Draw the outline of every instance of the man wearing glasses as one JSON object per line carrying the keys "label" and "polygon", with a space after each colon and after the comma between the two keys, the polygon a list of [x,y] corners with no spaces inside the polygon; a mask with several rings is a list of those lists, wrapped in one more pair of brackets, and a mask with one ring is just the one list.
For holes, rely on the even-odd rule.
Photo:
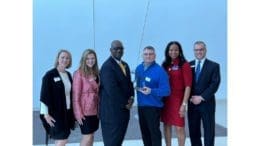
{"label": "man wearing glasses", "polygon": [[155,49],[151,46],[146,46],[143,51],[143,62],[137,67],[135,72],[136,84],[138,107],[139,122],[143,140],[144,146],[162,146],[161,137],[162,139],[160,128],[160,116],[161,110],[163,106],[163,97],[170,95],[170,89],[168,76],[164,69],[159,65],[155,61],[156,54],[155,53]]}
{"label": "man wearing glasses", "polygon": [[111,44],[111,48],[110,49],[111,55],[103,64],[100,71],[100,78],[101,82],[100,87],[100,115],[102,134],[103,138],[104,146],[121,146],[127,129],[130,117],[130,108],[132,107],[134,94],[133,83],[132,85],[130,71],[128,64],[121,59],[123,55],[124,48],[121,41],[117,40],[113,40]]}
{"label": "man wearing glasses", "polygon": [[192,146],[202,146],[201,135],[201,121],[202,121],[204,132],[204,146],[214,146],[215,128],[215,109],[216,107],[215,94],[218,89],[220,82],[220,69],[219,64],[212,61],[206,58],[206,44],[202,41],[198,41],[194,43],[194,50],[195,60],[190,62],[192,68],[193,74],[193,79],[191,92],[190,101],[188,105],[188,118],[190,138]]}

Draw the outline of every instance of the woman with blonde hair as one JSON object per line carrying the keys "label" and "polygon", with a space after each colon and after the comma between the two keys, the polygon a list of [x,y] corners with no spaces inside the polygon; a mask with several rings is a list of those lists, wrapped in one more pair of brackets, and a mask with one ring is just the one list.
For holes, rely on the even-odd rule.
{"label": "woman with blonde hair", "polygon": [[68,140],[67,140],[70,133],[71,129],[74,129],[75,119],[73,114],[72,99],[72,78],[70,73],[66,70],[71,66],[72,62],[71,53],[68,51],[63,49],[58,52],[54,65],[54,68],[48,71],[44,76],[42,80],[41,94],[40,99],[41,103],[40,116],[44,127],[46,131],[46,144],[47,146],[49,136],[55,140],[55,146],[65,146]]}
{"label": "woman with blonde hair", "polygon": [[88,49],[83,52],[78,70],[76,70],[73,76],[73,103],[74,113],[75,117],[78,122],[79,123],[82,135],[82,139],[80,145],[81,146],[91,146],[93,145],[94,137],[94,133],[98,128],[99,124],[99,120],[97,115],[98,113],[98,103],[99,99],[98,95],[99,85],[99,78],[98,73],[99,75],[97,59],[95,51],[91,49]]}

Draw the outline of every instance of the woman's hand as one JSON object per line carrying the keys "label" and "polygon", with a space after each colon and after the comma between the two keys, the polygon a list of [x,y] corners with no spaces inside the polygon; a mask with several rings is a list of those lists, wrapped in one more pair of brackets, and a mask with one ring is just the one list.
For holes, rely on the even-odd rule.
{"label": "woman's hand", "polygon": [[185,105],[181,105],[181,106],[179,110],[180,117],[184,117],[185,115],[186,110],[186,106]]}
{"label": "woman's hand", "polygon": [[54,118],[48,114],[45,114],[44,117],[48,124],[52,127],[56,126],[53,124],[56,122]]}
{"label": "woman's hand", "polygon": [[82,118],[77,120],[77,122],[80,124],[78,125],[83,125],[83,124],[82,120],[86,120],[85,119],[84,115]]}

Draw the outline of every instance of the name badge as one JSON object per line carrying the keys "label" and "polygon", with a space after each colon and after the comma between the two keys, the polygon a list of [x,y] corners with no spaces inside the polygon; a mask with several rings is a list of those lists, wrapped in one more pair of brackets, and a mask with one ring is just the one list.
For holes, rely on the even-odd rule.
{"label": "name badge", "polygon": [[178,70],[179,68],[179,66],[178,65],[174,65],[174,67],[173,65],[171,69],[174,70]]}
{"label": "name badge", "polygon": [[151,80],[151,78],[147,77],[145,77],[145,81],[150,82]]}
{"label": "name badge", "polygon": [[54,81],[57,82],[61,80],[60,77],[54,77]]}

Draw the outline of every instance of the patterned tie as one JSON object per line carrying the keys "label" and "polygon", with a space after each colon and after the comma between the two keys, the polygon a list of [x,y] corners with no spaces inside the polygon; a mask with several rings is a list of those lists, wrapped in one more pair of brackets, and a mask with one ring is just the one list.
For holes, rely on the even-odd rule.
{"label": "patterned tie", "polygon": [[198,63],[196,69],[195,75],[196,79],[196,83],[197,82],[200,74],[201,68],[200,70],[200,65],[201,61],[198,61]]}
{"label": "patterned tie", "polygon": [[126,71],[124,65],[120,62],[119,61],[119,65],[125,76],[126,76]]}

